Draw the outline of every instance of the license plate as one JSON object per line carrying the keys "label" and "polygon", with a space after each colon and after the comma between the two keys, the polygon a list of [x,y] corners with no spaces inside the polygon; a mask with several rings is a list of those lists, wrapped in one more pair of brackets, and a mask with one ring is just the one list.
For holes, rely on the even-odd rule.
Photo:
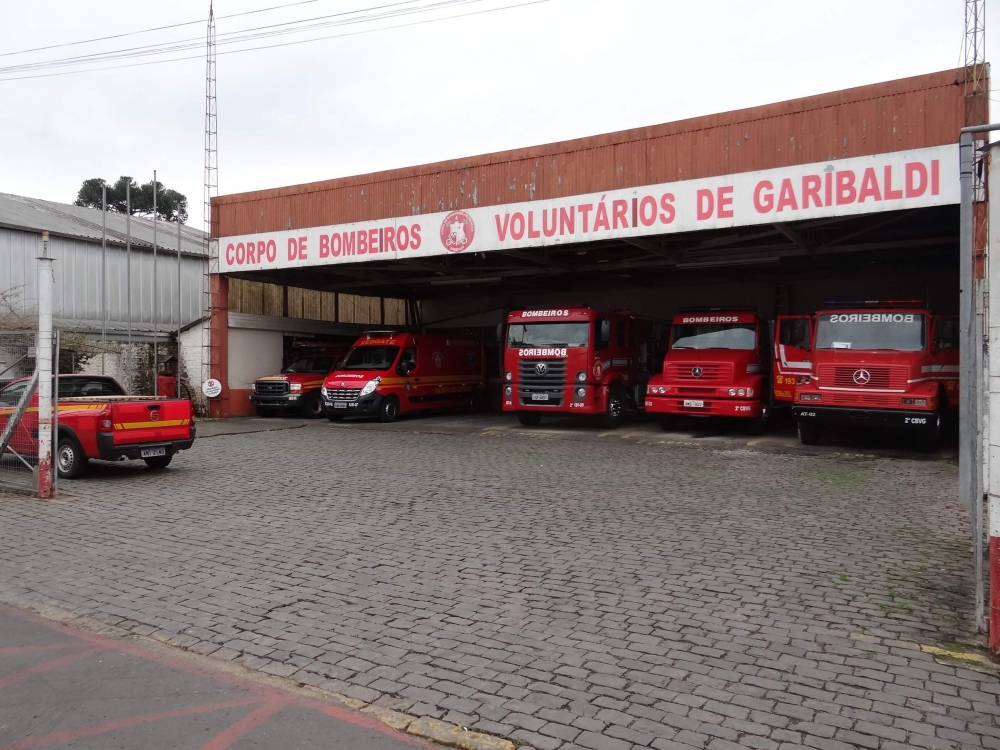
{"label": "license plate", "polygon": [[535,393],[531,394],[531,401],[549,401],[549,394],[545,393]]}
{"label": "license plate", "polygon": [[140,454],[141,458],[146,458],[157,457],[166,455],[166,447],[159,447],[157,448],[149,448],[141,449]]}
{"label": "license plate", "polygon": [[683,407],[696,408],[704,408],[704,400],[683,400]]}
{"label": "license plate", "polygon": [[346,409],[348,406],[347,402],[339,401],[333,404],[334,409]]}

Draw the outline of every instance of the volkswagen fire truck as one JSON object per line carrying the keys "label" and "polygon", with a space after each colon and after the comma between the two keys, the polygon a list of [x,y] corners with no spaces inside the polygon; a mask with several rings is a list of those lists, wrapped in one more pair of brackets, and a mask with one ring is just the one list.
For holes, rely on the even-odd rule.
{"label": "volkswagen fire truck", "polygon": [[933,316],[917,301],[876,302],[829,302],[827,308],[805,319],[810,327],[809,348],[799,356],[811,359],[811,371],[797,379],[793,412],[802,444],[817,444],[824,426],[833,425],[891,428],[915,433],[923,450],[932,451],[937,444],[945,411],[958,407],[959,387],[958,319],[954,316]]}
{"label": "volkswagen fire truck", "polygon": [[605,312],[583,307],[564,308],[512,311],[507,316],[503,368],[503,410],[516,413],[520,422],[527,426],[538,425],[545,415],[560,414],[600,415],[605,428],[614,428],[621,424],[629,407],[641,408],[645,384],[650,375],[649,363],[659,361],[661,325],[638,319],[626,312]]}

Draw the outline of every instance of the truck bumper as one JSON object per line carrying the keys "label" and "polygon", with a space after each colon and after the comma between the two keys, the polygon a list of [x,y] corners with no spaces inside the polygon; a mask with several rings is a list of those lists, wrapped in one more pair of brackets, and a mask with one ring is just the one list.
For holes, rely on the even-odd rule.
{"label": "truck bumper", "polygon": [[752,418],[760,416],[764,405],[762,401],[755,399],[721,398],[717,397],[685,398],[674,396],[654,396],[647,394],[644,401],[646,411],[651,413],[711,417],[733,417]]}
{"label": "truck bumper", "polygon": [[264,395],[250,394],[249,399],[251,403],[254,407],[267,407],[297,409],[302,408],[303,398],[304,394],[296,393],[297,394],[277,395]]}
{"label": "truck bumper", "polygon": [[793,419],[798,422],[838,426],[863,426],[915,430],[936,429],[936,413],[929,411],[874,409],[862,409],[846,407],[820,407],[796,405],[792,409]]}
{"label": "truck bumper", "polygon": [[178,441],[165,441],[123,445],[115,445],[113,441],[113,433],[97,433],[98,457],[103,460],[115,461],[123,458],[134,460],[141,458],[141,451],[145,449],[162,447],[166,449],[166,455],[170,456],[182,450],[186,450],[192,447],[196,434],[195,426],[191,425],[189,439]]}
{"label": "truck bumper", "polygon": [[[365,396],[361,397],[356,401],[344,402],[345,401],[324,400],[324,407],[325,413],[329,416],[374,416],[378,414],[384,397],[376,392]],[[337,408],[335,404],[340,403],[346,404],[345,407]]]}

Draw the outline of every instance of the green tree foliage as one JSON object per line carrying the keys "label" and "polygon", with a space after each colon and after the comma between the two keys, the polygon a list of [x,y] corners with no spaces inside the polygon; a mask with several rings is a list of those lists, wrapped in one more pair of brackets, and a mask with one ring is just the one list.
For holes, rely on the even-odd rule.
{"label": "green tree foliage", "polygon": [[[100,209],[102,205],[102,188],[107,187],[107,210],[118,213],[126,213],[130,210],[133,215],[153,216],[153,181],[139,186],[130,176],[121,176],[111,185],[101,178],[93,178],[83,181],[74,205]],[[166,221],[185,223],[188,219],[187,198],[178,192],[164,187],[162,182],[157,181],[156,206],[156,213],[159,218]],[[126,194],[130,193],[130,207]]]}

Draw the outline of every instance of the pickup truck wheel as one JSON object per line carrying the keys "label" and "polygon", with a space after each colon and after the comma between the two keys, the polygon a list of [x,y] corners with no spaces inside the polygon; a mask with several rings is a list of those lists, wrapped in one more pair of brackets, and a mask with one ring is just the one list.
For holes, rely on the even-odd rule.
{"label": "pickup truck wheel", "polygon": [[810,446],[819,444],[821,431],[820,426],[813,423],[805,423],[800,421],[798,424],[798,436],[802,445]]}
{"label": "pickup truck wheel", "polygon": [[303,412],[305,417],[311,419],[317,419],[324,416],[324,407],[322,397],[320,393],[317,391],[307,396],[303,405]]}
{"label": "pickup truck wheel", "polygon": [[521,424],[525,426],[535,426],[539,425],[542,419],[542,414],[535,412],[529,412],[519,411],[517,414],[518,419]]}
{"label": "pickup truck wheel", "polygon": [[161,456],[143,459],[148,467],[153,470],[161,470],[166,468],[170,463],[173,455],[168,455],[166,456]]}
{"label": "pickup truck wheel", "polygon": [[761,413],[757,416],[747,420],[747,430],[750,435],[757,436],[763,435],[766,429],[769,418],[769,411],[767,406],[762,406]]}
{"label": "pickup truck wheel", "polygon": [[59,478],[68,479],[76,478],[83,474],[86,469],[88,461],[78,441],[69,435],[60,438],[58,442],[56,459]]}
{"label": "pickup truck wheel", "polygon": [[280,411],[280,407],[256,406],[255,410],[258,416],[264,418],[269,418],[277,416]]}
{"label": "pickup truck wheel", "polygon": [[623,422],[625,417],[626,405],[626,397],[624,391],[620,385],[615,384],[610,387],[607,398],[605,412],[602,418],[602,426],[606,429],[617,429]]}
{"label": "pickup truck wheel", "polygon": [[677,420],[676,415],[664,413],[659,416],[659,426],[662,431],[671,431],[676,428]]}
{"label": "pickup truck wheel", "polygon": [[389,423],[396,421],[399,415],[399,403],[396,397],[391,395],[384,398],[380,407],[378,417],[380,422]]}

